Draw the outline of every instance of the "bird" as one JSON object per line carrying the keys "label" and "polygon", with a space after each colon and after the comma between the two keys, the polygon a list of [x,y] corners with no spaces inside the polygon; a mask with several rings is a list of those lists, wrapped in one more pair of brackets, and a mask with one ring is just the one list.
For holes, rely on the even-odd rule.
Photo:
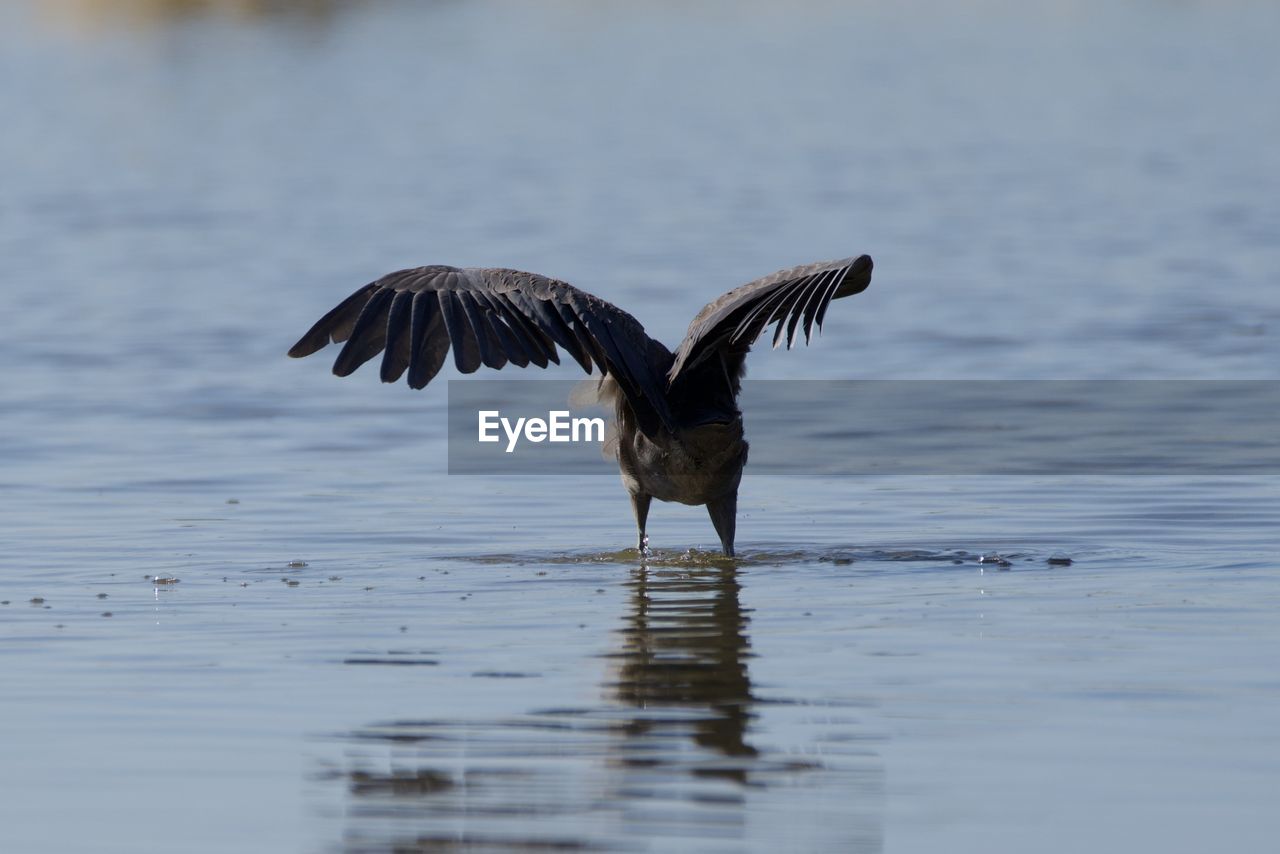
{"label": "bird", "polygon": [[874,262],[867,254],[784,269],[732,289],[700,309],[674,352],[647,334],[638,319],[605,300],[558,279],[518,270],[434,265],[396,271],[363,286],[321,317],[287,352],[293,358],[307,357],[331,343],[343,343],[332,372],[342,378],[381,353],[380,380],[392,384],[405,375],[410,388],[423,389],[440,371],[451,349],[456,369],[465,375],[486,367],[560,364],[560,347],[590,375],[596,368],[598,399],[612,405],[616,432],[615,452],[624,487],[629,493],[638,534],[637,549],[647,553],[646,523],[652,499],[706,507],[725,556],[734,558],[738,490],[749,450],[737,401],[751,345],[774,323],[772,346],[790,349],[801,331],[807,344],[814,326],[821,330],[830,301],[864,292],[870,282]]}

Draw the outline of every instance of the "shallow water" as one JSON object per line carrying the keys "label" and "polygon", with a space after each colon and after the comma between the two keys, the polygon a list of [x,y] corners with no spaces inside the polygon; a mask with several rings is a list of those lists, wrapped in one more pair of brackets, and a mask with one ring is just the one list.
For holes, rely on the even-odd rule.
{"label": "shallow water", "polygon": [[614,478],[446,476],[444,378],[423,393],[379,384],[369,368],[342,382],[327,374],[329,352],[295,363],[282,354],[319,314],[363,282],[397,267],[430,262],[509,265],[559,276],[623,305],[670,345],[702,303],[731,286],[791,263],[870,252],[878,265],[869,291],[832,307],[822,339],[807,351],[752,354],[752,377],[783,379],[1275,379],[1280,358],[1280,115],[1270,105],[1278,14],[1269,4],[978,4],[701,4],[694,10],[621,3],[122,3],[59,0],[0,6],[0,271],[0,663],[0,839],[12,851],[545,849],[917,851],[1266,850],[1280,829],[1275,813],[1280,481],[1276,476],[751,477],[742,484],[738,561],[720,559],[703,509],[655,505],[649,557],[634,552],[629,505]]}

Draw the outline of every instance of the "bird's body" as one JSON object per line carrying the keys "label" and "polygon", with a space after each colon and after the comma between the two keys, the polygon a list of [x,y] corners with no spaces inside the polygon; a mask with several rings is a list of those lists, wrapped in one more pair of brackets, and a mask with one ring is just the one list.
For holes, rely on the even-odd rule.
{"label": "bird's body", "polygon": [[438,372],[451,348],[458,370],[467,374],[481,367],[558,363],[557,345],[567,352],[588,372],[600,368],[599,397],[613,404],[617,431],[616,453],[624,485],[631,495],[642,550],[650,500],[706,505],[726,555],[734,554],[737,491],[748,450],[737,400],[749,347],[769,324],[778,323],[772,342],[792,344],[800,327],[807,342],[813,325],[821,326],[830,300],[861,292],[870,282],[872,259],[863,256],[787,269],[737,288],[704,307],[674,353],[647,335],[635,318],[607,302],[560,281],[514,270],[433,266],[395,272],[360,289],[319,320],[288,353],[295,357],[307,356],[331,342],[347,342],[334,363],[334,373],[343,377],[382,352],[381,379],[391,383],[407,372],[409,385],[422,389]]}

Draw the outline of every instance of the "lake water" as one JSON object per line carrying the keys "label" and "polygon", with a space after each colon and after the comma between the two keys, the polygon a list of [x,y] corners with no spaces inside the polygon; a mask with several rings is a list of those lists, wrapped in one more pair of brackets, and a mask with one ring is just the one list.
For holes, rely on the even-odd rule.
{"label": "lake water", "polygon": [[[328,374],[328,354],[293,362],[283,352],[337,299],[388,270],[427,263],[508,266],[555,275],[620,304],[671,346],[704,301],[778,267],[869,252],[877,270],[868,292],[834,305],[813,348],[753,354],[752,377],[791,380],[1280,379],[1280,111],[1274,107],[1280,10],[1271,3],[945,3],[251,2],[35,0],[0,5],[0,670],[0,847],[12,852],[565,850],[890,851],[1270,850],[1280,829],[1273,802],[1280,773],[1280,476],[745,476],[736,563],[714,559],[715,538],[703,509],[657,504],[649,520],[654,557],[638,559],[626,494],[614,478],[448,476],[445,374],[424,392],[380,384],[372,367],[342,381]],[[572,379],[569,369],[493,376]]]}

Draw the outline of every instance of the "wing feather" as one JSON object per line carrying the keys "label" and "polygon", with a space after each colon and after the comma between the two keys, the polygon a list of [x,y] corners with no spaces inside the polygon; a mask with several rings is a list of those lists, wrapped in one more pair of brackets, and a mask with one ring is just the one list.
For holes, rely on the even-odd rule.
{"label": "wing feather", "polygon": [[349,375],[383,349],[386,338],[386,321],[389,304],[395,292],[386,290],[373,291],[351,328],[345,344],[333,366],[333,373],[341,377]]}
{"label": "wing feather", "polygon": [[817,299],[809,304],[805,310],[804,332],[806,344],[810,343],[812,329],[816,323],[817,328],[821,331],[823,318],[826,308],[829,304],[841,279],[834,273],[829,276]]}
{"label": "wing feather", "polygon": [[443,316],[436,293],[431,291],[414,292],[411,319],[411,352],[408,382],[411,388],[420,389],[426,386],[440,370],[446,360],[450,343],[444,327]]}
{"label": "wing feather", "polygon": [[288,355],[297,359],[312,354],[331,343],[341,343],[348,340],[353,324],[373,293],[378,289],[378,283],[371,283],[358,290],[318,320],[304,336],[293,346]]}
{"label": "wing feather", "polygon": [[[815,300],[824,289],[826,281],[834,276],[836,270],[811,276],[811,280],[797,297],[790,322],[788,326],[787,348],[790,349],[795,340],[795,333],[800,321],[806,316],[811,318],[816,310]],[[806,344],[810,340],[807,325],[803,328]]]}
{"label": "wing feather", "polygon": [[454,292],[453,297],[462,308],[467,319],[480,354],[481,362],[487,367],[499,370],[507,364],[508,358],[497,333],[493,328],[485,311],[470,292]]}
{"label": "wing feather", "polygon": [[414,294],[408,290],[396,292],[388,311],[385,336],[386,340],[380,375],[383,382],[396,382],[409,365],[411,354],[410,310],[414,299]]}
{"label": "wing feather", "polygon": [[592,364],[576,335],[549,300],[537,299],[521,291],[510,291],[503,295],[515,305],[521,315],[531,318],[541,332],[552,342],[548,348],[550,353],[555,353],[555,344],[565,349],[587,374],[592,371]]}
{"label": "wing feather", "polygon": [[476,341],[470,326],[465,319],[465,313],[457,299],[457,295],[452,290],[441,290],[437,292],[442,314],[452,347],[456,367],[460,373],[473,373],[482,365],[482,358]]}
{"label": "wing feather", "polygon": [[[511,363],[522,368],[528,366],[533,359],[529,347],[522,337],[523,330],[517,331],[518,327],[505,315],[500,307],[502,301],[499,295],[475,292],[470,296],[483,306],[485,317],[494,335],[498,338],[500,347]],[[540,367],[546,367],[545,359]]]}
{"label": "wing feather", "polygon": [[541,368],[545,368],[552,363],[559,364],[559,357],[553,341],[543,333],[533,319],[523,314],[512,304],[509,294],[490,295],[490,301],[527,354],[530,362]]}

